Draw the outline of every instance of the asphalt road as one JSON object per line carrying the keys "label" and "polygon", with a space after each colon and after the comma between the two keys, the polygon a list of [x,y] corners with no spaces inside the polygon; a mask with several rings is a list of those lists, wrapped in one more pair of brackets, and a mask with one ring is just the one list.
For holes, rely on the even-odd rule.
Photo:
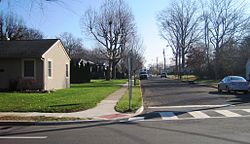
{"label": "asphalt road", "polygon": [[149,80],[144,80],[140,83],[142,83],[142,90],[145,109],[146,113],[148,111],[153,111],[148,109],[150,107],[174,106],[200,105],[228,105],[226,104],[237,106],[245,106],[249,105],[250,99],[250,95],[248,94],[236,93],[238,94],[229,94],[225,93],[219,94],[215,88],[211,88],[206,86],[200,86],[196,84],[190,84],[175,80],[170,80],[162,78],[153,78]]}
{"label": "asphalt road", "polygon": [[250,144],[250,124],[249,126],[250,117],[246,118],[239,118],[217,119],[194,120],[178,121],[143,122],[133,123],[101,123],[81,124],[71,125],[49,126],[0,126],[0,143],[3,144],[71,144],[141,144],[211,144]]}
{"label": "asphalt road", "polygon": [[[145,114],[140,116],[144,116],[147,115],[153,117],[157,113],[163,114],[170,113],[170,111],[184,111],[177,116],[179,119],[170,119],[175,117],[160,115],[156,121],[154,119],[144,120],[109,122],[97,122],[76,124],[64,125],[21,126],[5,125],[0,125],[0,144],[58,144],[117,144],[168,144],[166,143],[176,144],[250,144],[250,116],[249,95],[239,94],[236,95],[232,94],[217,94],[216,89],[194,85],[163,79],[156,78],[154,79],[142,81],[142,86],[144,101],[146,107]],[[190,114],[197,118],[181,119],[181,116]],[[221,107],[205,107],[202,105],[224,105],[227,104],[232,104]],[[195,106],[193,105],[199,106],[194,108],[185,106]],[[226,116],[219,116],[219,113],[226,115]],[[212,116],[215,112],[218,116]]]}

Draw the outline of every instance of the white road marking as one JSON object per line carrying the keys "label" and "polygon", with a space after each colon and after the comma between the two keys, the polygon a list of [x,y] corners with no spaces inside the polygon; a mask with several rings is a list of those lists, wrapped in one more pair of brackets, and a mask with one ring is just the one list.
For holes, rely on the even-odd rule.
{"label": "white road marking", "polygon": [[48,137],[46,136],[0,136],[0,139],[45,139]]}
{"label": "white road marking", "polygon": [[215,110],[215,112],[219,113],[227,117],[241,117],[242,115],[232,112],[228,110]]}
{"label": "white road marking", "polygon": [[242,109],[242,110],[247,112],[250,113],[250,109]]}
{"label": "white road marking", "polygon": [[169,120],[178,119],[178,117],[172,112],[159,112],[159,113],[161,116],[163,120]]}
{"label": "white road marking", "polygon": [[129,122],[138,121],[143,121],[144,119],[144,117],[133,117],[128,119]]}
{"label": "white road marking", "polygon": [[190,112],[187,112],[195,118],[209,118],[211,117],[206,114],[200,111],[194,111]]}
{"label": "white road marking", "polygon": [[229,104],[226,104],[222,105],[190,105],[176,106],[165,106],[153,107],[155,106],[151,107],[147,107],[150,109],[161,109],[176,108],[195,108],[208,107],[208,108],[213,107],[221,107],[232,106]]}
{"label": "white road marking", "polygon": [[[133,117],[128,119],[128,121],[132,122],[135,121],[141,122],[146,121],[154,121],[171,120],[185,120],[202,119],[216,119],[232,117],[250,117],[250,115],[241,115],[237,113],[231,111],[234,110],[241,110],[250,113],[250,109],[231,109],[227,110],[214,110],[196,111],[184,111],[194,117],[184,117],[178,118],[175,114],[174,112],[168,112],[170,111],[164,112],[157,112],[160,114],[161,118],[162,119],[145,119],[145,117]],[[213,111],[218,113],[222,115],[224,116],[210,116],[203,112],[207,112],[209,111]]]}

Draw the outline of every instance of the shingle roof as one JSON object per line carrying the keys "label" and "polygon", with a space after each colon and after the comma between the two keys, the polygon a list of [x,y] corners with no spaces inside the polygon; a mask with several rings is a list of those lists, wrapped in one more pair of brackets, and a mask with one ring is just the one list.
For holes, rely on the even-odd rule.
{"label": "shingle roof", "polygon": [[44,39],[40,40],[22,40],[10,41],[0,41],[0,58],[40,58],[55,42],[59,39]]}

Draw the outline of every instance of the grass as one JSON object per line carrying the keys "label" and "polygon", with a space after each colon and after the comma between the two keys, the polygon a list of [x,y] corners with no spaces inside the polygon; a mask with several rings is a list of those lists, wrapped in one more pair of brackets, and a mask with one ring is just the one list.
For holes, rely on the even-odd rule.
{"label": "grass", "polygon": [[[132,93],[132,112],[134,112],[140,108],[142,104],[142,98],[139,82],[139,80],[137,80],[137,85],[135,86],[133,86]],[[129,112],[129,92],[127,91],[122,97],[116,105],[115,108],[115,110],[122,113]]]}
{"label": "grass", "polygon": [[59,90],[55,92],[51,93],[31,93],[9,92],[0,92],[0,111],[3,112],[70,112],[84,110],[95,107],[99,102],[105,98],[110,94],[120,88],[119,84],[124,84],[127,80],[113,80],[109,81],[101,80],[92,80],[91,83],[81,84],[71,84],[71,88]]}

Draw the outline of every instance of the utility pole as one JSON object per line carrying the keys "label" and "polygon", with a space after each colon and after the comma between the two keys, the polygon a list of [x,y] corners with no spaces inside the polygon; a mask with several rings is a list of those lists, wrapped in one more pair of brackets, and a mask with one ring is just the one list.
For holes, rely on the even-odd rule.
{"label": "utility pole", "polygon": [[158,61],[158,57],[156,57],[156,64],[157,70],[157,74],[159,74],[159,70]]}
{"label": "utility pole", "polygon": [[165,49],[163,47],[163,52],[164,64],[163,69],[165,73],[166,71],[166,60],[165,53]]}
{"label": "utility pole", "polygon": [[128,56],[128,82],[129,96],[129,111],[132,111],[132,73],[131,75],[132,71],[132,59],[131,61],[132,57],[132,51],[129,51]]}

